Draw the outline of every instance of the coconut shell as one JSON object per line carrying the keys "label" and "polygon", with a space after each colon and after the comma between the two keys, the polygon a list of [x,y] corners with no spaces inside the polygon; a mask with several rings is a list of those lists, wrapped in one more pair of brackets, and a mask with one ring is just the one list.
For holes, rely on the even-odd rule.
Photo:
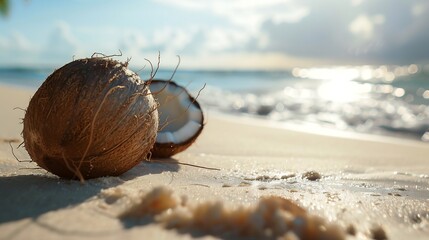
{"label": "coconut shell", "polygon": [[201,125],[201,127],[199,130],[192,138],[185,142],[177,144],[175,143],[161,143],[155,142],[153,149],[151,150],[152,156],[152,157],[159,158],[168,158],[172,156],[185,150],[193,144],[202,131],[205,125]]}
{"label": "coconut shell", "polygon": [[89,58],[74,61],[69,63],[52,73],[41,86],[32,98],[27,109],[24,119],[23,135],[25,147],[33,161],[43,168],[54,174],[64,178],[81,180],[105,176],[116,176],[125,172],[146,158],[155,141],[158,127],[158,114],[156,110],[157,106],[147,85],[142,82],[138,76],[127,68],[127,64],[104,58]]}
{"label": "coconut shell", "polygon": [[[178,143],[170,142],[165,143],[155,142],[153,149],[151,151],[151,156],[157,158],[168,158],[187,149],[187,148],[193,144],[201,133],[204,127],[204,115],[201,107],[197,100],[189,94],[189,92],[183,87],[172,81],[169,81],[156,79],[151,81],[151,84],[156,83],[168,85],[169,84],[182,89],[184,91],[180,94],[184,94],[188,95],[190,101],[196,108],[200,109],[201,113],[201,126],[197,132],[193,136],[187,140],[183,142]],[[158,104],[164,104],[156,99],[158,94],[154,93],[154,97]]]}

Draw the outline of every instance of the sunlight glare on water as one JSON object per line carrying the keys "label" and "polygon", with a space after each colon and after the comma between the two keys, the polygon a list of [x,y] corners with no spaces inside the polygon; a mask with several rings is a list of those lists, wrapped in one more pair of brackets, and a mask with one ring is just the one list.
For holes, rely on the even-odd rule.
{"label": "sunlight glare on water", "polygon": [[[419,71],[419,67],[415,64],[409,64],[411,65],[389,67],[384,65],[378,67],[368,66],[350,67],[346,66],[319,68],[294,68],[292,71],[293,76],[298,78],[322,80],[324,82],[318,87],[317,92],[318,96],[322,99],[338,103],[344,103],[357,101],[360,99],[368,98],[372,90],[373,90],[371,84],[365,84],[365,82],[371,83],[378,82],[388,83],[389,84],[397,78],[415,74]],[[405,93],[404,89],[398,88],[391,91],[393,96],[398,97],[403,97]],[[429,98],[428,92],[423,92],[422,96],[426,99]],[[355,81],[357,80],[361,81],[360,83]]]}
{"label": "sunlight glare on water", "polygon": [[324,80],[327,81],[320,85],[317,91],[318,96],[324,100],[341,103],[356,101],[371,91],[371,85],[359,84],[352,81],[359,78],[365,79],[369,79],[373,78],[373,70],[367,66],[360,69],[349,67],[337,67],[335,68],[317,68],[303,69],[295,68],[292,73],[296,77]]}
{"label": "sunlight glare on water", "polygon": [[355,82],[344,80],[334,80],[321,84],[317,91],[320,98],[330,101],[339,103],[352,102],[356,101],[359,99],[365,98],[365,95],[369,94],[371,90],[371,86],[366,84],[359,84]]}

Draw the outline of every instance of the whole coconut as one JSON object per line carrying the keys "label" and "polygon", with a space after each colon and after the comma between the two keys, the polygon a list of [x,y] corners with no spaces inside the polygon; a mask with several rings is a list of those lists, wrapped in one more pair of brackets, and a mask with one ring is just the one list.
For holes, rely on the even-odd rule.
{"label": "whole coconut", "polygon": [[88,58],[73,61],[53,72],[40,87],[32,98],[27,109],[23,123],[23,135],[25,147],[32,159],[41,167],[52,173],[64,178],[81,180],[105,176],[114,176],[122,174],[146,158],[155,141],[158,127],[158,117],[157,106],[147,85],[140,79],[138,75],[128,69],[127,64],[105,58]]}

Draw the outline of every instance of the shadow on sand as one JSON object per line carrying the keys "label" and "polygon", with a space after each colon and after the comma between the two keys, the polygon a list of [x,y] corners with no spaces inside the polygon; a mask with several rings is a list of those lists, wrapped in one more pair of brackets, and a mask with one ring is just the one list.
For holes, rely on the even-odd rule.
{"label": "shadow on sand", "polygon": [[150,174],[158,174],[166,171],[175,172],[181,168],[178,164],[173,163],[178,161],[174,159],[168,159],[169,164],[143,162],[124,174],[118,177],[107,177],[88,180],[83,184],[78,181],[61,179],[51,175],[26,175],[0,176],[0,224],[27,218],[37,219],[41,215],[48,212],[77,205],[99,194],[101,190],[119,185],[126,181],[142,176]]}
{"label": "shadow on sand", "polygon": [[153,159],[156,161],[150,162],[151,161],[146,161],[140,164],[139,164],[127,172],[120,176],[120,178],[126,181],[134,179],[134,178],[150,174],[159,174],[165,172],[177,172],[180,168],[179,161],[173,158],[165,158],[163,159]]}

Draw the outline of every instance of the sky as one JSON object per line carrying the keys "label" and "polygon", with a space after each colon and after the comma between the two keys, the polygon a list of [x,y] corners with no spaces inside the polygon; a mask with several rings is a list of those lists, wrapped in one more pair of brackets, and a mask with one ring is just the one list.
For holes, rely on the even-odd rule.
{"label": "sky", "polygon": [[10,0],[10,10],[8,16],[0,16],[0,67],[58,67],[74,59],[89,57],[96,51],[108,55],[122,53],[118,59],[124,61],[131,57],[130,65],[138,68],[147,64],[145,58],[156,63],[160,52],[162,68],[172,68],[176,65],[180,54],[182,69],[229,69],[264,70],[335,65],[368,65],[429,63],[429,1],[425,0],[212,0],[149,0],[145,1],[133,0],[74,0],[62,1],[40,0]]}

